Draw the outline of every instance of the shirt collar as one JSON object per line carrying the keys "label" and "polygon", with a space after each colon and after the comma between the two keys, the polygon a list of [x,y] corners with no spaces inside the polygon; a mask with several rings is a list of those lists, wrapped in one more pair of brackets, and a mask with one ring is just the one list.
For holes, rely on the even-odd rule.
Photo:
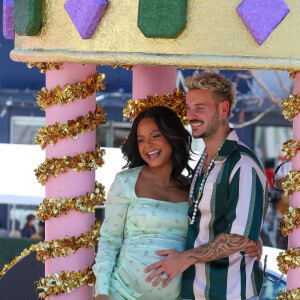
{"label": "shirt collar", "polygon": [[236,147],[236,146],[239,141],[238,137],[235,131],[231,129],[231,131],[230,133],[225,140],[224,143],[219,151],[219,153],[215,160],[215,164],[223,164],[225,160],[231,153]]}

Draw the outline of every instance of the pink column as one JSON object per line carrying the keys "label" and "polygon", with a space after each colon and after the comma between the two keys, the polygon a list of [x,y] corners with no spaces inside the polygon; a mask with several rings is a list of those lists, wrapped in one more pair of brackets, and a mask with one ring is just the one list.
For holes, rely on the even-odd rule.
{"label": "pink column", "polygon": [[[46,186],[46,197],[77,197],[93,190],[95,186],[95,171],[82,172],[78,172],[70,170],[67,174],[59,174],[56,178],[49,176]],[[66,215],[61,215],[55,218],[50,218],[46,223],[45,239],[49,241],[55,238],[61,238],[67,235],[77,237],[89,230],[94,223],[94,213],[83,214],[79,212],[71,211]],[[49,90],[58,84],[62,89],[66,83],[70,84],[85,81],[96,73],[96,65],[90,65],[74,64],[65,63],[60,70],[51,70],[46,73],[46,88]],[[96,92],[91,98],[81,99],[77,99],[62,106],[58,105],[53,105],[46,110],[46,124],[51,125],[56,122],[67,123],[68,120],[75,119],[80,115],[87,115],[89,111],[94,111],[96,102]],[[56,273],[60,273],[64,270],[77,272],[91,266],[94,260],[94,248],[81,248],[75,254],[70,254],[66,257],[59,257],[46,260],[45,265],[45,271],[46,275]],[[95,131],[92,132],[88,132],[84,135],[79,135],[76,140],[69,138],[65,140],[61,140],[54,146],[48,145],[46,148],[46,158],[61,158],[65,155],[69,156],[73,156],[77,153],[91,151],[95,149]],[[66,293],[56,296],[51,296],[49,299],[93,300],[93,288],[84,285],[70,293]]]}
{"label": "pink column", "polygon": [[[287,290],[293,289],[297,289],[300,285],[300,267],[293,269],[289,268],[287,275]],[[300,227],[293,229],[288,238],[288,248],[295,248],[300,247]],[[293,120],[293,139],[300,141],[300,113]],[[290,201],[290,207],[300,207],[300,192],[295,191],[292,195]],[[292,160],[292,169],[296,170],[300,170],[300,153],[298,152],[296,156]],[[295,82],[294,94],[300,94],[300,73],[296,73]]]}
{"label": "pink column", "polygon": [[173,94],[174,90],[176,87],[176,75],[177,69],[176,67],[154,66],[133,66],[133,92],[132,99],[136,100],[144,98],[148,96],[153,96],[157,93],[161,96],[167,92]]}

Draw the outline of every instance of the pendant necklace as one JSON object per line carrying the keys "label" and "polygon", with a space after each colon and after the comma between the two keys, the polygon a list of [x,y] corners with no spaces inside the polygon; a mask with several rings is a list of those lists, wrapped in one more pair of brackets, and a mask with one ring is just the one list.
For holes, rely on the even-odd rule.
{"label": "pendant necklace", "polygon": [[166,190],[171,188],[175,188],[176,187],[173,183],[173,185],[164,185],[161,183],[160,182],[153,172],[152,171],[149,166],[148,164],[147,167],[150,173],[154,179],[157,184],[162,188]]}

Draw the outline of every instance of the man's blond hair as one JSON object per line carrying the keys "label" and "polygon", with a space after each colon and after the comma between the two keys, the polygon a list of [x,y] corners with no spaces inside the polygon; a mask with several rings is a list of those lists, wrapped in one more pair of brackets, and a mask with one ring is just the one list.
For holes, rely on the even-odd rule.
{"label": "man's blond hair", "polygon": [[229,103],[229,109],[228,116],[229,118],[234,107],[236,102],[235,100],[236,90],[236,85],[232,82],[224,77],[224,76],[214,72],[204,72],[200,73],[195,73],[193,77],[188,77],[185,81],[185,85],[189,90],[202,89],[209,90],[218,97],[214,97],[218,104],[222,101],[227,100]]}

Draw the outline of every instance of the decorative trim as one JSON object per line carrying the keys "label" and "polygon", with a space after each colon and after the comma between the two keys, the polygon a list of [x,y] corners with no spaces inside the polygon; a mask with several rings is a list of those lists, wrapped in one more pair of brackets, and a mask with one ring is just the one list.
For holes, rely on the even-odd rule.
{"label": "decorative trim", "polygon": [[38,166],[38,168],[34,170],[36,176],[38,181],[44,186],[47,180],[50,175],[57,177],[59,173],[67,173],[71,169],[78,172],[85,171],[90,171],[102,166],[104,163],[102,156],[105,155],[105,150],[100,148],[99,144],[96,142],[96,147],[94,151],[82,153],[78,154],[77,152],[74,157],[66,156],[62,158],[56,159],[58,158],[46,158],[45,162]]}
{"label": "decorative trim", "polygon": [[42,150],[46,148],[47,144],[53,146],[60,140],[65,139],[69,137],[76,140],[79,134],[83,135],[87,132],[91,131],[96,130],[98,126],[106,123],[105,119],[105,115],[103,111],[103,107],[96,105],[95,113],[89,112],[86,117],[82,116],[78,116],[75,120],[71,120],[67,121],[67,124],[55,122],[54,125],[43,126],[38,129],[35,139],[36,144],[41,146]]}

